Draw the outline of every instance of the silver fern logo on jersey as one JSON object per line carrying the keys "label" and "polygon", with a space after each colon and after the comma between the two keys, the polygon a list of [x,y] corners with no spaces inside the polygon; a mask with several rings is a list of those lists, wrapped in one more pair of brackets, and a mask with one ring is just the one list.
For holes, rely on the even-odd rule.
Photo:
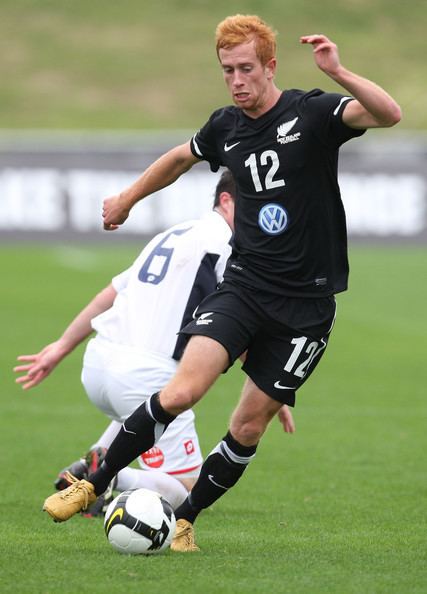
{"label": "silver fern logo on jersey", "polygon": [[212,323],[214,321],[208,317],[213,315],[213,312],[205,312],[207,313],[202,313],[199,317],[196,322],[196,325],[208,325]]}
{"label": "silver fern logo on jersey", "polygon": [[258,218],[258,223],[263,232],[269,235],[277,235],[284,232],[288,225],[288,215],[285,209],[280,205],[273,203],[269,203],[260,210]]}
{"label": "silver fern logo on jersey", "polygon": [[281,144],[285,144],[299,140],[301,133],[299,132],[289,135],[288,133],[295,125],[298,119],[297,117],[292,120],[286,122],[277,127],[277,142]]}

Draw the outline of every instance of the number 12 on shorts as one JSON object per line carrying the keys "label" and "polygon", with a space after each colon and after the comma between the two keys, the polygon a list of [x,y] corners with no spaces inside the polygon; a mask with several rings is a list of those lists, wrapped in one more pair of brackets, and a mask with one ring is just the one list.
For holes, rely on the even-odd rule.
{"label": "number 12 on shorts", "polygon": [[[300,378],[304,378],[312,362],[326,347],[327,343],[325,339],[321,339],[321,342],[316,341],[312,341],[307,345],[309,339],[305,336],[293,338],[290,343],[295,346],[284,368],[284,370]],[[298,362],[301,360],[301,355],[305,355],[301,363]]]}

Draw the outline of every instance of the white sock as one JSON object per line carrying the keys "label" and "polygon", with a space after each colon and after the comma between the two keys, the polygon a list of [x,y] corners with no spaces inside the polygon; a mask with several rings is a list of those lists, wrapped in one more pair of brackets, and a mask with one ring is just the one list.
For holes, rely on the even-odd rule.
{"label": "white sock", "polygon": [[115,489],[121,492],[128,489],[145,488],[158,492],[165,499],[169,502],[174,510],[185,500],[188,494],[187,490],[181,482],[169,475],[160,471],[147,471],[129,467],[126,467],[119,472],[117,476],[118,481]]}
{"label": "white sock", "polygon": [[93,449],[97,447],[100,447],[108,449],[114,439],[118,433],[122,425],[122,423],[112,420],[110,424],[104,432],[99,438],[96,443],[92,445],[90,449]]}

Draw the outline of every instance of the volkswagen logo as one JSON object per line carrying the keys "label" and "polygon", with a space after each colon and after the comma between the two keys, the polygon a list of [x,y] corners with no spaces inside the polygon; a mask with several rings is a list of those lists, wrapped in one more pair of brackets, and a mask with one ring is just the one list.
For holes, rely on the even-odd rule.
{"label": "volkswagen logo", "polygon": [[288,223],[288,215],[286,211],[282,206],[273,203],[269,203],[260,210],[258,218],[258,223],[261,229],[266,233],[270,235],[277,235],[283,233],[287,227]]}

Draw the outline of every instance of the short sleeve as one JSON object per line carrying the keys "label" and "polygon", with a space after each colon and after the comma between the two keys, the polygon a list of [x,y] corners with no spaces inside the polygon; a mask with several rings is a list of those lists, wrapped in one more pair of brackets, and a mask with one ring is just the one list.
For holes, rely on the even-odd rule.
{"label": "short sleeve", "polygon": [[308,96],[306,104],[307,112],[310,119],[314,134],[320,138],[327,145],[335,148],[352,138],[361,136],[367,130],[363,129],[355,129],[348,126],[343,122],[342,117],[343,112],[349,101],[354,101],[353,97],[335,93],[319,93]]}
{"label": "short sleeve", "polygon": [[190,142],[191,149],[195,157],[209,162],[210,166],[212,172],[217,172],[220,166],[223,164],[217,150],[217,128],[216,124],[220,116],[220,110],[213,113],[212,115],[206,123],[193,137]]}
{"label": "short sleeve", "polygon": [[131,268],[129,268],[118,275],[116,275],[112,280],[112,284],[115,290],[118,292],[122,291],[127,285],[129,281],[130,273]]}

